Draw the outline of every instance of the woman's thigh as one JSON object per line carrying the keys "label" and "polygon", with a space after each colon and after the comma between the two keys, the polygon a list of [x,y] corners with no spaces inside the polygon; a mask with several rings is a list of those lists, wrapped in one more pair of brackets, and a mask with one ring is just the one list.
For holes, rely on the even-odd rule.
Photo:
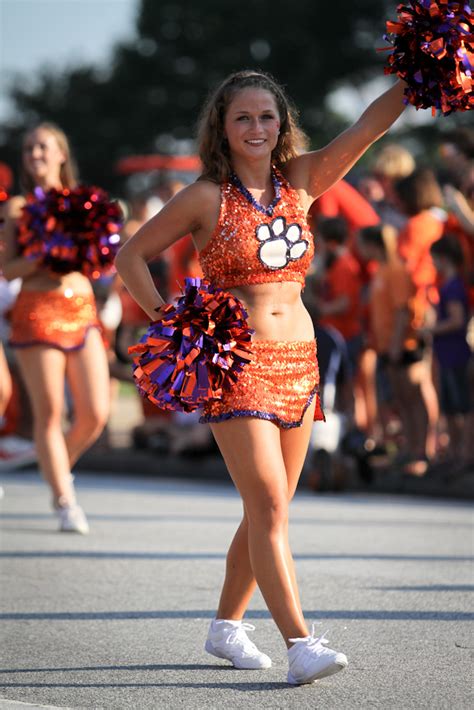
{"label": "woman's thigh", "polygon": [[211,425],[212,431],[227,466],[230,475],[243,500],[246,513],[250,517],[270,508],[275,509],[285,504],[288,499],[288,486],[284,460],[281,447],[279,428],[273,422],[249,417],[241,417]]}
{"label": "woman's thigh", "polygon": [[36,423],[45,423],[50,417],[61,418],[64,402],[64,391],[66,356],[62,350],[41,345],[29,347],[15,350],[16,360],[19,366],[20,372],[27,389]]}
{"label": "woman's thigh", "polygon": [[66,371],[69,386],[73,400],[75,418],[95,416],[100,419],[106,419],[109,410],[110,398],[110,383],[109,370],[105,348],[100,333],[97,329],[91,329],[87,335],[85,343],[81,349],[68,353]]}
{"label": "woman's thigh", "polygon": [[308,449],[313,423],[314,411],[316,403],[314,399],[312,403],[305,413],[301,426],[288,429],[282,429],[280,434],[282,454],[284,462],[287,478],[289,499],[291,500],[295,493],[302,470]]}

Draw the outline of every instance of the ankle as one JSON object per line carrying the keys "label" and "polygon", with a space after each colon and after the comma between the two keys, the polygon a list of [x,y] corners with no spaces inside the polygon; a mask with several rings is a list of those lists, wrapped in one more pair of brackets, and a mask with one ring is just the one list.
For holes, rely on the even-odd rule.
{"label": "ankle", "polygon": [[226,625],[235,626],[240,626],[242,623],[242,619],[230,619],[218,617],[217,617],[212,620],[212,623],[213,627],[217,627]]}
{"label": "ankle", "polygon": [[53,504],[55,509],[70,508],[74,507],[76,504],[76,500],[74,496],[63,496],[65,495],[57,497],[55,496],[53,500]]}
{"label": "ankle", "polygon": [[74,476],[68,472],[64,479],[64,483],[61,487],[60,492],[53,494],[53,504],[54,508],[61,508],[72,507],[77,504],[75,490],[73,480],[74,482]]}

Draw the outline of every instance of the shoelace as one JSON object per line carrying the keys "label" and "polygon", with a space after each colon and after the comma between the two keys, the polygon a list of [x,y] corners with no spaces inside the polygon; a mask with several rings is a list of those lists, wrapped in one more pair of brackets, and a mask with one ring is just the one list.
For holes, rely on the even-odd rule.
{"label": "shoelace", "polygon": [[318,637],[316,637],[315,629],[315,625],[313,622],[312,626],[311,635],[306,637],[296,638],[291,638],[288,640],[292,643],[306,643],[309,648],[315,648],[319,645],[320,647],[329,642],[325,635],[327,631]]}
{"label": "shoelace", "polygon": [[256,627],[251,624],[244,622],[239,625],[240,626],[235,627],[229,635],[225,643],[232,644],[236,644],[240,642],[243,642],[254,646],[253,642],[251,642],[246,635],[246,631],[254,631]]}

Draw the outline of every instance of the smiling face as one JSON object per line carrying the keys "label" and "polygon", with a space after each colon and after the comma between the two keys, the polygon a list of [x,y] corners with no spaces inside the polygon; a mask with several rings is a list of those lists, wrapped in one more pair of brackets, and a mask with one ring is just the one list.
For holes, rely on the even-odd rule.
{"label": "smiling face", "polygon": [[62,166],[66,160],[66,156],[54,134],[45,128],[38,128],[27,134],[23,147],[23,160],[24,168],[35,184],[50,186],[61,186],[61,181],[60,175]]}
{"label": "smiling face", "polygon": [[232,157],[252,160],[266,158],[270,158],[272,152],[277,145],[280,127],[280,117],[274,96],[267,90],[256,88],[246,88],[237,92],[228,107],[224,122],[224,130]]}

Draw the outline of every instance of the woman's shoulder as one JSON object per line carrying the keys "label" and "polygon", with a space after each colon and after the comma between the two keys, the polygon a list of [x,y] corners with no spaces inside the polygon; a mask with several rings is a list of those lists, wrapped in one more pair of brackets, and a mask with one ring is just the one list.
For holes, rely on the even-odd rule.
{"label": "woman's shoulder", "polygon": [[188,186],[188,190],[192,191],[193,195],[207,199],[211,199],[215,198],[215,196],[220,194],[221,186],[220,184],[216,182],[206,178],[198,178],[195,182]]}
{"label": "woman's shoulder", "polygon": [[182,190],[180,194],[186,201],[186,206],[191,206],[192,211],[197,212],[202,218],[208,214],[214,214],[219,208],[221,197],[221,187],[218,183],[205,179],[199,179]]}
{"label": "woman's shoulder", "polygon": [[213,208],[220,199],[220,185],[209,180],[199,179],[181,190],[173,197],[173,202],[178,203],[185,209],[190,209],[193,211],[197,208],[200,212],[204,211],[208,208]]}

